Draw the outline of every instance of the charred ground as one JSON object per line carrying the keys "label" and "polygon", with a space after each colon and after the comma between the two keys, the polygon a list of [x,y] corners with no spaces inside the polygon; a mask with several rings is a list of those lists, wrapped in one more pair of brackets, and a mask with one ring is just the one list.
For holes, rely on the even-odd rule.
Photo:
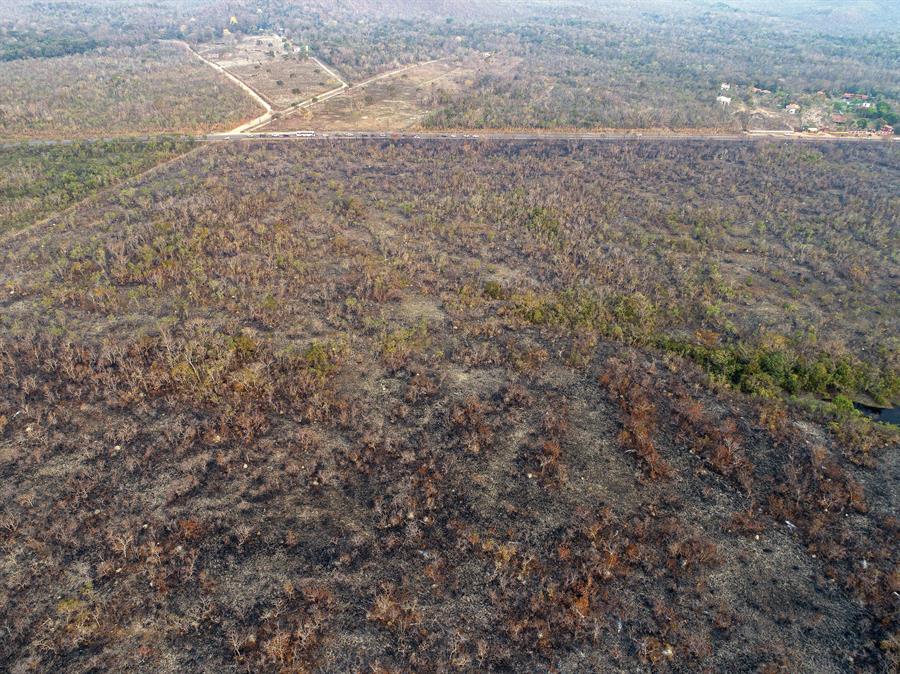
{"label": "charred ground", "polygon": [[897,622],[897,433],[853,415],[850,399],[897,400],[898,149],[885,146],[695,143],[524,144],[259,142],[207,146],[5,241],[0,250],[0,463],[2,490],[0,616],[9,637],[0,646],[0,662],[9,670],[264,671],[550,670],[573,671],[891,671],[900,652]]}

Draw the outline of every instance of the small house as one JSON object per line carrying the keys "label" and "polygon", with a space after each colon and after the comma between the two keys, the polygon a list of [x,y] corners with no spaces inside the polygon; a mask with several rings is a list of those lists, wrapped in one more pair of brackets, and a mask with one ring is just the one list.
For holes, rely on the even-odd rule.
{"label": "small house", "polygon": [[884,125],[881,129],[879,133],[884,136],[893,136],[895,132],[893,126],[889,125]]}
{"label": "small house", "polygon": [[785,108],[789,114],[794,115],[798,114],[801,110],[801,106],[796,103],[790,103]]}
{"label": "small house", "polygon": [[720,90],[725,91],[727,91],[731,89],[731,85],[728,83],[722,83],[720,86]]}
{"label": "small house", "polygon": [[842,114],[833,114],[831,117],[831,121],[836,124],[846,124],[848,120],[847,116]]}
{"label": "small house", "polygon": [[729,107],[732,101],[732,98],[726,96],[720,95],[716,99],[719,104],[723,107]]}

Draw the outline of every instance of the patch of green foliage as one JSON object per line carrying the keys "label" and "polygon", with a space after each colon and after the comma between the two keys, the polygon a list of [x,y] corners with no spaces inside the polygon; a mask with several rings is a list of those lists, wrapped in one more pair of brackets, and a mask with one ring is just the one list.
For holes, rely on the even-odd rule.
{"label": "patch of green foliage", "polygon": [[334,346],[329,344],[318,341],[313,341],[303,352],[303,360],[307,368],[321,380],[323,380],[335,369],[335,356],[336,350]]}
{"label": "patch of green foliage", "polygon": [[551,240],[560,238],[560,223],[558,217],[550,210],[544,207],[534,207],[528,213],[526,217],[526,227],[542,236],[546,237]]}
{"label": "patch of green foliage", "polygon": [[800,354],[788,347],[777,349],[754,346],[740,342],[733,344],[709,346],[675,338],[663,337],[656,340],[656,346],[670,352],[676,353],[697,363],[716,379],[726,382],[747,393],[773,398],[781,392],[792,394],[810,393],[822,396],[839,396],[850,397],[864,393],[880,403],[886,403],[900,396],[900,376],[890,369],[876,367],[848,356],[839,356],[822,352],[811,357]]}
{"label": "patch of green foliage", "polygon": [[390,331],[385,331],[380,338],[380,349],[383,357],[389,360],[394,360],[405,356],[412,352],[425,346],[428,339],[428,329],[426,321],[422,320],[415,325],[408,327],[400,327]]}
{"label": "patch of green foliage", "polygon": [[606,337],[632,343],[645,343],[651,338],[656,319],[657,309],[647,297],[640,293],[618,294],[602,299],[584,289],[569,289],[557,294],[538,294],[531,292],[512,294],[511,299],[514,313],[530,323],[570,329],[593,330]]}
{"label": "patch of green foliage", "polygon": [[[557,294],[515,293],[508,296],[513,313],[529,323],[567,330],[589,330],[614,340],[662,349],[697,363],[712,377],[750,394],[765,397],[809,393],[823,397],[867,395],[879,403],[886,404],[900,397],[900,373],[890,367],[879,367],[849,356],[820,352],[810,356],[789,345],[774,347],[754,345],[742,341],[712,346],[661,334],[655,329],[657,310],[649,299],[640,293],[614,295],[602,301],[586,291],[568,290]],[[485,285],[485,294],[495,300],[506,296],[502,286],[492,281]]]}
{"label": "patch of green foliage", "polygon": [[515,314],[532,324],[571,328],[583,328],[602,329],[607,325],[606,314],[602,303],[590,294],[574,290],[570,290],[557,294],[539,294],[531,292],[517,293],[510,296]]}
{"label": "patch of green foliage", "polygon": [[61,210],[99,190],[118,183],[159,163],[185,152],[193,146],[193,140],[161,137],[146,141],[119,140],[50,145],[21,144],[0,148],[0,232],[25,227],[46,215]]}
{"label": "patch of green foliage", "polygon": [[896,113],[888,102],[882,100],[877,102],[873,107],[866,109],[861,109],[857,111],[858,116],[871,120],[879,120],[890,125],[894,125],[900,122],[900,114]]}
{"label": "patch of green foliage", "polygon": [[489,280],[483,285],[484,294],[489,298],[493,300],[499,300],[505,298],[505,292],[501,283],[495,280]]}
{"label": "patch of green foliage", "polygon": [[103,44],[96,39],[83,33],[38,32],[31,30],[17,30],[13,29],[6,32],[0,42],[0,61],[8,61],[32,58],[49,58],[82,53],[96,49]]}

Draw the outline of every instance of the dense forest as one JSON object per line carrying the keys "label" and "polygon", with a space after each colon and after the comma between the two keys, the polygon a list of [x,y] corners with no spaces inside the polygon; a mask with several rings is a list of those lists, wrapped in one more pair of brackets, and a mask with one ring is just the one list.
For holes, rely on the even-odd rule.
{"label": "dense forest", "polygon": [[55,32],[41,34],[35,31],[27,31],[21,32],[14,30],[4,30],[0,35],[0,61],[7,61],[30,58],[48,58],[81,53],[94,50],[101,44],[98,40],[87,35],[74,33],[66,34],[59,34]]}
{"label": "dense forest", "polygon": [[260,110],[251,98],[223,76],[202,63],[183,46],[164,42],[131,47],[121,46],[57,58],[20,60],[0,63],[0,86],[8,95],[0,100],[0,139],[106,138],[144,134],[201,133],[228,130],[258,115]]}
{"label": "dense forest", "polygon": [[472,88],[439,101],[438,110],[428,122],[433,126],[505,127],[509,126],[716,127],[725,125],[740,129],[742,119],[716,104],[720,84],[768,89],[785,94],[786,99],[822,90],[838,95],[844,91],[857,91],[895,101],[900,97],[900,85],[894,65],[900,57],[900,42],[896,37],[843,39],[764,30],[744,20],[708,16],[699,21],[649,17],[625,28],[615,24],[573,21],[539,23],[511,31],[498,27],[489,34],[470,37],[478,50],[521,58],[516,67],[476,82]]}

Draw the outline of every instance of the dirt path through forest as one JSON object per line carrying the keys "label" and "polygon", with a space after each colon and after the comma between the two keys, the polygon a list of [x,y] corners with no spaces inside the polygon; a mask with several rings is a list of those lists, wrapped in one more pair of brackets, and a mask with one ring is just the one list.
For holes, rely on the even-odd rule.
{"label": "dirt path through forest", "polygon": [[266,112],[262,115],[247,122],[234,129],[229,133],[242,133],[250,129],[261,125],[271,120],[275,111],[267,99],[241,79],[236,76],[218,64],[207,59],[200,54],[187,43],[179,40],[174,40],[173,43],[181,46],[187,50],[205,64],[224,75],[242,89],[253,98],[256,103],[263,107]]}
{"label": "dirt path through forest", "polygon": [[[375,82],[394,77],[413,69],[433,64],[450,58],[444,57],[423,62],[410,64],[394,70],[374,76],[357,84],[349,85],[315,57],[309,57],[327,72],[340,82],[342,86],[333,90],[312,98],[297,105],[290,109],[287,116],[293,115],[297,111],[307,109],[312,106],[326,101],[337,96],[363,88]],[[269,120],[253,126],[244,130],[251,131],[264,127]]]}
{"label": "dirt path through forest", "polygon": [[341,84],[334,89],[310,98],[296,105],[277,111],[266,98],[243,80],[220,65],[204,57],[186,42],[176,40],[172,43],[181,45],[204,63],[224,75],[240,87],[253,98],[255,102],[265,109],[265,113],[242,124],[228,133],[233,134],[242,134],[263,126],[272,120],[278,113],[291,112],[296,109],[303,109],[318,102],[326,100],[337,95],[351,86],[338,75],[338,74],[315,57],[309,57],[313,62],[331,77]]}
{"label": "dirt path through forest", "polygon": [[443,61],[448,60],[449,56],[418,63],[409,64],[398,69],[377,75],[357,84],[354,85],[350,88],[361,88],[380,80],[396,76],[412,69],[429,65]]}
{"label": "dirt path through forest", "polygon": [[139,173],[127,177],[90,194],[59,211],[42,218],[32,224],[0,234],[0,247],[4,246],[14,240],[29,233],[50,222],[63,217],[88,202],[101,196],[120,189],[127,184],[131,184],[168,167],[203,149],[205,145],[201,143],[195,147],[162,162],[154,165]]}

